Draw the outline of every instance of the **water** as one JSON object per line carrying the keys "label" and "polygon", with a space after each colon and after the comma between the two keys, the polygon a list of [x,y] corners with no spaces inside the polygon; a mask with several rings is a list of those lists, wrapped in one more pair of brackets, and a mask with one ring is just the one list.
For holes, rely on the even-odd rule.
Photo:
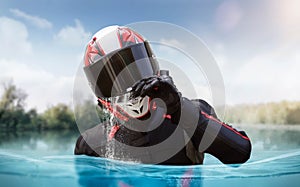
{"label": "water", "polygon": [[267,128],[261,128],[264,126],[242,126],[248,133],[253,143],[253,150],[251,158],[248,162],[242,165],[224,165],[212,156],[206,155],[204,165],[198,166],[165,166],[138,164],[84,156],[73,156],[74,143],[78,135],[77,133],[71,132],[23,133],[0,133],[0,187],[28,186],[32,187],[43,186],[59,187],[60,186],[116,186],[121,187],[140,186],[144,187],[185,186],[231,186],[229,187],[238,186],[299,186],[300,182],[300,126],[290,128],[274,126],[270,126]]}

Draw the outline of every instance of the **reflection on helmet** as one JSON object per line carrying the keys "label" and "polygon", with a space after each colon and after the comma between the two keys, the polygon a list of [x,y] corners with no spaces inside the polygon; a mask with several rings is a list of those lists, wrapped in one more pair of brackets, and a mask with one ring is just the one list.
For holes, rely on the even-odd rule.
{"label": "reflection on helmet", "polygon": [[84,58],[84,71],[93,92],[100,99],[109,99],[111,104],[115,105],[121,113],[124,113],[130,117],[138,118],[145,115],[149,109],[149,97],[129,99],[129,91],[131,86],[136,82],[142,79],[158,74],[159,70],[158,64],[147,41],[145,41],[143,37],[134,31],[126,27],[114,26],[109,26],[97,32],[87,46]]}

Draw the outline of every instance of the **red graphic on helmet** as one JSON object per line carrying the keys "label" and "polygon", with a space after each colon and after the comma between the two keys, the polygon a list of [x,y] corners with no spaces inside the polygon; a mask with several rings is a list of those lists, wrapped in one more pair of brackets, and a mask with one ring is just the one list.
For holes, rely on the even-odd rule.
{"label": "red graphic on helmet", "polygon": [[144,42],[144,40],[142,36],[141,36],[137,33],[129,29],[124,27],[120,27],[118,31],[120,43],[120,46],[123,47],[138,43],[140,43]]}
{"label": "red graphic on helmet", "polygon": [[86,53],[84,61],[85,65],[86,66],[87,66],[95,62],[97,58],[98,58],[98,59],[106,54],[104,52],[100,45],[96,42],[97,38],[95,36],[93,39],[88,45],[85,53]]}

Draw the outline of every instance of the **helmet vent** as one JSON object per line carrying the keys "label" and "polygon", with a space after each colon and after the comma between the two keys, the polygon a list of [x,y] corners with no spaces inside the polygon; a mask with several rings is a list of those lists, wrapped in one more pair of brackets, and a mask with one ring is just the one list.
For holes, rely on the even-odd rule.
{"label": "helmet vent", "polygon": [[133,110],[133,112],[134,112],[138,114],[139,114],[138,110]]}
{"label": "helmet vent", "polygon": [[140,108],[140,113],[142,113],[144,105],[143,107],[143,104]]}

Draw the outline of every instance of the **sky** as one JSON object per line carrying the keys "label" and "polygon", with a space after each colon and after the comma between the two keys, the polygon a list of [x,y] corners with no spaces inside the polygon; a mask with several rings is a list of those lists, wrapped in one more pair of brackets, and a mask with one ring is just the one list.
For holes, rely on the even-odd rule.
{"label": "sky", "polygon": [[[194,0],[188,1],[171,0],[161,1],[156,0],[148,1],[131,0],[127,1],[79,1],[63,0],[59,1],[41,0],[26,0],[22,1],[10,0],[2,0],[0,5],[0,83],[11,80],[28,94],[26,102],[28,108],[35,108],[40,112],[58,103],[72,104],[72,93],[74,85],[74,77],[81,66],[85,46],[95,32],[104,27],[111,25],[125,25],[137,22],[150,21],[157,21],[171,23],[187,29],[201,39],[210,50],[218,65],[224,81],[226,98],[226,104],[277,102],[283,100],[300,101],[300,86],[299,82],[300,54],[300,1],[294,0],[219,0],[211,1],[207,0],[199,1]],[[159,57],[161,51],[157,52]]]}

